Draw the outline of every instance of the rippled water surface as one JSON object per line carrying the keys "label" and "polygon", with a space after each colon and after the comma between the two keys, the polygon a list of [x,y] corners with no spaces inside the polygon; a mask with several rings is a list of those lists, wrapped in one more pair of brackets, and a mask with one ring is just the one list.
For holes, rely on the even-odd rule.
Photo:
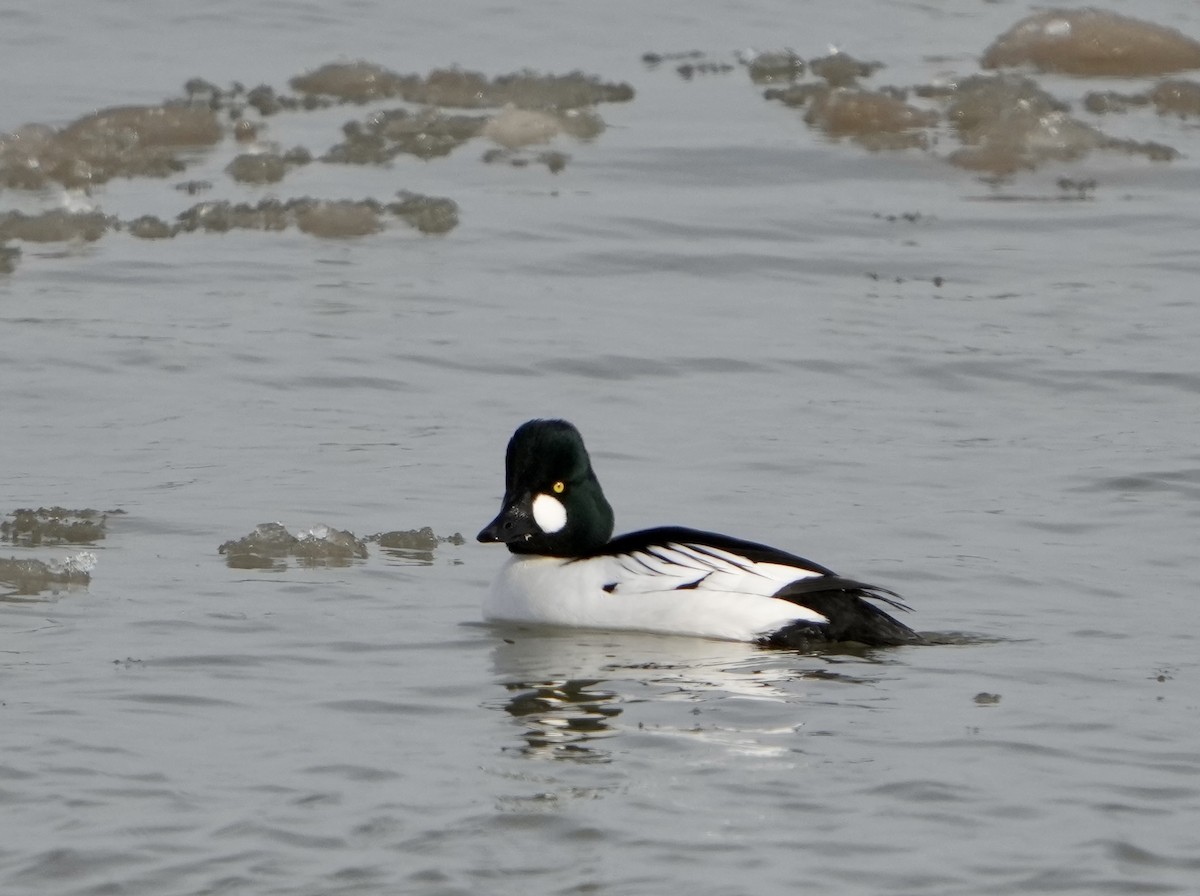
{"label": "rippled water surface", "polygon": [[[331,60],[365,58],[404,72],[456,64],[490,73],[581,70],[635,87],[635,100],[600,109],[609,129],[589,144],[562,138],[566,170],[482,163],[480,142],[440,159],[361,169],[316,163],[244,196],[387,197],[402,188],[455,199],[462,223],[440,239],[396,226],[362,240],[322,241],[296,231],[190,234],[155,243],[114,232],[91,244],[25,244],[17,270],[0,278],[0,514],[43,505],[114,509],[90,584],[0,599],[0,891],[6,894],[116,894],[841,893],[1194,893],[1200,880],[1200,759],[1197,529],[1200,518],[1196,123],[1138,112],[1101,121],[1110,133],[1171,144],[1184,154],[1170,164],[1101,152],[990,184],[943,162],[944,150],[874,153],[809,131],[797,111],[765,102],[732,55],[745,46],[820,55],[829,43],[885,64],[880,83],[911,84],[975,71],[982,48],[1031,8],[1021,4],[536,5],[441,4],[413,15],[397,4],[213,3],[176,7],[63,3],[0,14],[6,88],[0,131],[33,120],[57,126],[103,106],[161,101],[190,77],[272,84]],[[563,415],[581,426],[622,529],[677,522],[767,541],[903,593],[938,646],[805,656],[681,638],[489,628],[477,623],[481,596],[504,552],[471,539],[499,507],[504,444],[515,425],[535,415]],[[216,547],[274,519],[297,531],[321,523],[365,534],[423,527],[468,538],[424,555],[378,549],[348,566],[231,570]],[[86,199],[114,215],[173,215],[192,202],[170,184],[208,176],[226,196],[223,149],[172,181],[116,180]],[[265,138],[322,152],[361,108],[275,119]],[[732,72],[684,78],[641,54],[698,49],[736,65]],[[1159,2],[1137,13],[1200,36],[1200,13]],[[52,560],[75,549],[3,544],[0,555]],[[2,192],[4,208],[52,208],[62,197]],[[1088,84],[1044,77],[1043,86],[1075,104]]]}

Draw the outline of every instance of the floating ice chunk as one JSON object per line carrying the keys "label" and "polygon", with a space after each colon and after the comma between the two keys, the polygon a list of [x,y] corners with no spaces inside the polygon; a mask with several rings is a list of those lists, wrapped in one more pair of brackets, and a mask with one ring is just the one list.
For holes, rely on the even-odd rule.
{"label": "floating ice chunk", "polygon": [[323,541],[327,540],[330,533],[330,527],[323,524],[318,524],[311,527],[307,530],[302,530],[296,533],[296,538],[300,540],[312,540]]}
{"label": "floating ice chunk", "polygon": [[68,578],[76,577],[89,577],[97,562],[97,555],[90,551],[80,551],[62,560],[52,560],[47,563],[47,568],[52,576]]}
{"label": "floating ice chunk", "polygon": [[281,523],[264,523],[256,527],[254,531],[242,539],[226,542],[220,546],[219,552],[227,557],[227,564],[235,568],[260,568],[283,569],[284,565],[274,562],[275,558],[294,556],[312,564],[342,565],[352,559],[364,559],[367,555],[365,544],[350,532],[319,524],[293,535]]}

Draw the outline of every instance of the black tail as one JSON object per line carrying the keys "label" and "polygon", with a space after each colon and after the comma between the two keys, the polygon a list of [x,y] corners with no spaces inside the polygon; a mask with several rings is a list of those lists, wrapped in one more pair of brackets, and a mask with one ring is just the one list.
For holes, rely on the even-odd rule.
{"label": "black tail", "polygon": [[871,601],[877,601],[904,612],[910,609],[891,590],[832,575],[803,578],[788,585],[773,596],[811,609],[825,617],[829,623],[796,622],[762,639],[764,646],[806,648],[815,644],[854,641],[870,646],[892,646],[919,643],[923,640],[919,634],[897,620]]}

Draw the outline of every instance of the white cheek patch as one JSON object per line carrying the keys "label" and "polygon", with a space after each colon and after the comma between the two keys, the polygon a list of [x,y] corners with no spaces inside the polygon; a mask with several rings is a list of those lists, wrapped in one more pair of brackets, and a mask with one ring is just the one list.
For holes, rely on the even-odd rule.
{"label": "white cheek patch", "polygon": [[566,525],[567,515],[565,507],[558,499],[546,494],[537,494],[532,503],[532,511],[535,522],[544,533],[551,534],[558,532]]}

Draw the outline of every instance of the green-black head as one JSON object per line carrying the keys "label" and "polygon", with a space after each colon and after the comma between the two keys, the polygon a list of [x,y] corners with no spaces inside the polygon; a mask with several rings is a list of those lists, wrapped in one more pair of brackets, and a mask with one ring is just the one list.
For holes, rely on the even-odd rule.
{"label": "green-black head", "polygon": [[520,426],[509,441],[506,454],[506,489],[500,514],[477,535],[479,542],[504,542],[513,553],[569,557],[583,556],[598,549],[608,542],[613,532],[614,516],[592,468],[580,431],[567,421],[535,419]]}

